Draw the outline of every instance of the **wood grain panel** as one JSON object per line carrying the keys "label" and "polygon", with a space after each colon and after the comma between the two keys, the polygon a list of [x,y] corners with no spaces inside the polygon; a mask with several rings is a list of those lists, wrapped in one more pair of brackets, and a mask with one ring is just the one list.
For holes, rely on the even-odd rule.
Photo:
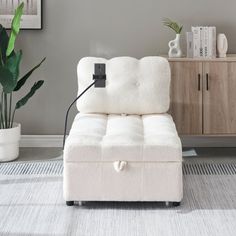
{"label": "wood grain panel", "polygon": [[[205,62],[204,65],[204,69],[203,76],[204,74],[203,93],[203,112],[204,116],[203,128],[204,134],[236,134],[236,62]],[[207,86],[207,75],[208,77],[208,89]]]}
{"label": "wood grain panel", "polygon": [[202,62],[178,62],[170,62],[171,70],[171,99],[170,112],[175,122],[179,134],[186,134],[197,135],[202,134]]}

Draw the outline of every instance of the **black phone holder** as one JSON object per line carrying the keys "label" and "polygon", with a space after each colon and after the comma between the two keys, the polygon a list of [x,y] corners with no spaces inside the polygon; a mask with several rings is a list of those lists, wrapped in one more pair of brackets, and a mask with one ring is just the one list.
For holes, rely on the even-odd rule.
{"label": "black phone holder", "polygon": [[95,72],[93,76],[93,78],[94,82],[93,82],[77,96],[74,100],[70,105],[68,109],[67,110],[66,114],[64,130],[63,143],[63,149],[64,149],[66,137],[67,125],[68,118],[69,112],[71,108],[79,98],[85,94],[93,85],[97,88],[103,88],[107,85],[106,84],[105,64],[104,63],[102,64],[95,64]]}
{"label": "black phone holder", "polygon": [[94,65],[95,69],[95,74],[93,74],[93,80],[95,80],[95,82],[94,86],[97,88],[104,88],[106,85],[106,81],[105,64],[97,63]]}

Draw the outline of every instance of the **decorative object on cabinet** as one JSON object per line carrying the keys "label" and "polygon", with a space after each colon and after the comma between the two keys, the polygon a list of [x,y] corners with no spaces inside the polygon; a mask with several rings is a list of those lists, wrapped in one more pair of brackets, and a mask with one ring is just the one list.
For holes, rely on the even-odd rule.
{"label": "decorative object on cabinet", "polygon": [[193,49],[194,51],[193,46],[194,46],[193,41],[193,32],[186,32],[186,36],[187,50],[187,58],[193,58]]}
{"label": "decorative object on cabinet", "polygon": [[[24,4],[25,2],[25,7],[22,16],[21,25],[21,29],[42,29],[42,0],[32,0],[28,1],[23,1]],[[15,11],[18,5],[21,1],[17,0],[1,0],[0,3],[0,24],[2,24],[5,28],[10,29],[11,27],[11,22],[14,16]]]}
{"label": "decorative object on cabinet", "polygon": [[19,78],[20,65],[22,57],[22,50],[15,51],[15,44],[16,38],[20,30],[20,25],[21,17],[23,10],[24,5],[22,2],[16,10],[15,15],[12,21],[12,26],[11,31],[9,37],[5,28],[0,25],[0,80],[1,88],[0,111],[0,161],[9,161],[13,160],[17,158],[19,153],[20,124],[14,123],[14,118],[16,110],[20,108],[25,105],[38,89],[43,85],[44,81],[40,80],[34,84],[30,91],[22,98],[16,103],[13,110],[13,93],[19,91],[33,72],[42,64],[45,58],[37,65],[27,73],[20,79]]}
{"label": "decorative object on cabinet", "polygon": [[[208,26],[192,26],[191,29],[192,31],[186,33],[187,37],[187,52],[188,58],[216,58],[216,27]],[[192,45],[192,47],[189,46]]]}
{"label": "decorative object on cabinet", "polygon": [[178,130],[179,134],[186,135],[201,135],[228,136],[236,135],[236,96],[235,92],[236,84],[236,55],[227,55],[226,58],[205,59],[173,58],[168,58],[171,68],[171,99],[170,114],[172,115]]}
{"label": "decorative object on cabinet", "polygon": [[226,55],[228,48],[228,42],[226,37],[225,34],[221,34],[223,33],[219,34],[218,33],[217,40],[217,49],[218,57],[221,58],[225,58],[226,56]]}
{"label": "decorative object on cabinet", "polygon": [[173,30],[176,34],[176,36],[174,40],[172,40],[168,43],[169,49],[168,56],[172,58],[175,57],[182,57],[182,51],[180,47],[180,35],[183,28],[183,26],[181,26],[177,23],[171,20],[171,19],[166,18],[163,20],[163,24]]}

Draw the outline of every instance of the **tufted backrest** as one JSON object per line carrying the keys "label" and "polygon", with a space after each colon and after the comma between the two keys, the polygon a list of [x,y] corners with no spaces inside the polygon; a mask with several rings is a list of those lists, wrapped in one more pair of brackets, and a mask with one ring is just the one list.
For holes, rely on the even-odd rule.
{"label": "tufted backrest", "polygon": [[94,113],[117,114],[136,114],[140,115],[144,114],[163,113],[167,112],[169,108],[169,104],[170,70],[168,61],[165,58],[152,56],[154,57],[145,57],[139,60],[131,57],[118,57],[108,60],[103,58],[87,57],[80,60],[77,70],[78,74],[78,81],[79,89],[78,93],[81,93],[89,84],[93,82],[92,78],[95,63],[105,63],[107,79],[105,88],[92,88],[78,100],[77,105],[78,110],[83,113]]}

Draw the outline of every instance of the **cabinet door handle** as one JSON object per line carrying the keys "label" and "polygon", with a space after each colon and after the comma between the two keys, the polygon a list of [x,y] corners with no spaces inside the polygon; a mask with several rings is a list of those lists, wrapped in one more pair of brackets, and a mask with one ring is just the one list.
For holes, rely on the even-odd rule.
{"label": "cabinet door handle", "polygon": [[206,73],[206,89],[208,92],[209,88],[209,75],[210,74]]}
{"label": "cabinet door handle", "polygon": [[202,90],[201,89],[201,76],[199,72],[198,77],[198,91]]}

